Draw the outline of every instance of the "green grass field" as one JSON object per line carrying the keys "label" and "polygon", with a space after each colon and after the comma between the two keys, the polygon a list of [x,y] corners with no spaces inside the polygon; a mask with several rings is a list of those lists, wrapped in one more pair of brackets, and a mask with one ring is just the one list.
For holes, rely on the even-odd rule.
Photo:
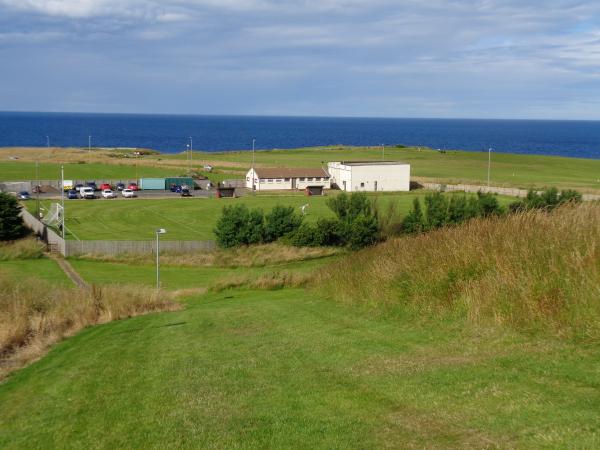
{"label": "green grass field", "polygon": [[[540,187],[549,186],[600,189],[600,160],[570,158],[547,156],[492,153],[491,182],[494,186]],[[405,161],[411,163],[411,177],[425,177],[441,181],[452,182],[464,181],[479,184],[487,184],[488,153],[483,152],[448,151],[443,153],[428,149],[402,148],[389,147],[385,152],[385,159]],[[256,164],[271,166],[306,167],[318,167],[330,161],[347,160],[379,160],[382,156],[381,148],[321,147],[300,149],[265,151],[256,152]],[[248,168],[251,164],[251,152],[225,152],[223,153],[199,153],[195,158],[227,163]]]}
{"label": "green grass field", "polygon": [[5,261],[0,261],[0,273],[1,273],[11,278],[18,279],[31,278],[44,280],[62,286],[72,286],[73,284],[59,267],[55,261],[45,257],[34,259],[24,259]]}
{"label": "green grass field", "polygon": [[55,346],[45,358],[13,374],[0,388],[0,447],[7,449],[38,448],[401,448],[597,448],[600,444],[600,399],[597,394],[600,353],[597,345],[581,346],[490,329],[478,330],[450,321],[434,324],[389,320],[355,308],[324,301],[304,290],[227,291],[190,300],[184,311],[148,315],[90,328]]}
{"label": "green grass field", "polygon": [[[213,230],[224,206],[236,204],[245,204],[250,208],[259,207],[268,212],[277,204],[293,206],[299,213],[301,205],[308,204],[306,220],[313,221],[320,217],[334,215],[326,205],[327,196],[279,195],[259,195],[230,199],[203,198],[150,200],[141,199],[108,201],[100,200],[93,201],[71,200],[65,202],[66,216],[66,228],[81,240],[101,240],[154,239],[156,228],[166,228],[168,232],[161,238],[167,240],[214,240]],[[384,210],[390,202],[395,202],[400,213],[408,212],[414,198],[425,196],[426,192],[377,195],[377,202]],[[499,197],[504,204],[515,199],[507,197]],[[35,207],[35,202],[26,203],[31,212]],[[42,202],[45,208],[49,208],[50,202]]]}
{"label": "green grass field", "polygon": [[[64,173],[65,179],[93,180],[102,179],[135,179],[143,177],[156,177],[180,175],[181,170],[167,167],[164,168],[139,165],[132,163],[109,164],[93,163],[80,164],[72,163],[64,163]],[[36,180],[36,168],[34,162],[18,161],[4,161],[0,163],[0,180],[6,181],[25,180]],[[48,163],[39,163],[39,180],[60,180],[61,175],[60,170],[60,164]]]}

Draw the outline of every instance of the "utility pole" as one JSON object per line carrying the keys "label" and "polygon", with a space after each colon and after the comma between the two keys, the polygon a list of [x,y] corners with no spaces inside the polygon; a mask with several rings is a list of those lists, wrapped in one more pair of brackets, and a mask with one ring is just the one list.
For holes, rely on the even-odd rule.
{"label": "utility pole", "polygon": [[252,190],[253,196],[255,193],[255,177],[256,175],[254,165],[255,167],[255,139],[252,139]]}
{"label": "utility pole", "polygon": [[490,147],[488,150],[488,169],[487,178],[487,182],[488,190],[490,186],[490,182],[491,164],[491,153],[493,149],[493,148]]}
{"label": "utility pole", "polygon": [[61,228],[62,238],[64,241],[65,237],[65,219],[64,198],[64,167],[65,166],[61,165]]}

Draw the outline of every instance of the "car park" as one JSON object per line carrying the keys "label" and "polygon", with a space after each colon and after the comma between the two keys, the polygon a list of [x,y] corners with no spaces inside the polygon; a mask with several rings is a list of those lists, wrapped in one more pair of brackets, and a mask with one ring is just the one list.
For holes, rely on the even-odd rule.
{"label": "car park", "polygon": [[74,189],[72,189],[68,191],[67,196],[68,199],[77,199],[79,198],[78,191]]}
{"label": "car park", "polygon": [[102,197],[108,199],[115,198],[116,196],[116,194],[110,189],[106,189],[102,190]]}
{"label": "car park", "polygon": [[18,193],[18,198],[21,200],[28,200],[31,198],[29,192],[26,191],[22,191]]}
{"label": "car park", "polygon": [[89,187],[84,187],[80,189],[80,194],[82,199],[92,199],[96,198],[95,193],[93,188],[88,186]]}
{"label": "car park", "polygon": [[100,187],[101,192],[102,191],[107,190],[112,190],[112,186],[108,183],[102,183]]}
{"label": "car park", "polygon": [[128,189],[132,190],[133,191],[138,191],[139,189],[139,187],[137,183],[130,183],[128,187]]}
{"label": "car park", "polygon": [[133,198],[137,196],[136,192],[134,190],[127,188],[122,190],[122,196],[125,198]]}
{"label": "car park", "polygon": [[121,191],[125,189],[125,187],[126,187],[124,183],[120,182],[116,184],[116,190]]}

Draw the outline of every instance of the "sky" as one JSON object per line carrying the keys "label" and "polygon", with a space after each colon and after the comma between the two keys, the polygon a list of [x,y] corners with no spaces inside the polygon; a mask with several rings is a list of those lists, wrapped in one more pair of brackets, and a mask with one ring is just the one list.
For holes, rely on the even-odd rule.
{"label": "sky", "polygon": [[600,120],[600,0],[585,0],[161,0],[0,0],[0,111],[132,112],[141,113],[393,117],[587,119]]}

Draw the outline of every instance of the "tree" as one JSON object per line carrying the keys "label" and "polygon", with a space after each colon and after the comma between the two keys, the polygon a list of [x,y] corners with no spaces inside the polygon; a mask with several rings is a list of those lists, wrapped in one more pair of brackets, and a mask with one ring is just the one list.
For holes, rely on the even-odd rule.
{"label": "tree", "polygon": [[453,224],[458,224],[463,222],[469,219],[467,216],[468,210],[467,212],[468,205],[467,200],[465,195],[453,195],[450,199],[448,211],[448,223]]}
{"label": "tree", "polygon": [[21,207],[16,198],[9,194],[0,192],[0,241],[12,240],[20,238],[26,235],[28,231],[23,222],[23,220],[20,214]]}
{"label": "tree", "polygon": [[428,229],[434,229],[442,227],[447,223],[448,217],[448,199],[439,192],[436,192],[425,197],[426,211],[426,221]]}
{"label": "tree", "polygon": [[264,216],[262,210],[258,209],[250,210],[244,205],[239,204],[237,205],[224,207],[222,214],[218,221],[214,232],[216,236],[218,245],[224,248],[229,248],[244,245],[260,243],[264,241]]}
{"label": "tree", "polygon": [[353,249],[358,249],[375,244],[379,239],[379,232],[377,219],[372,215],[367,215],[360,213],[350,224],[347,240],[348,245]]}
{"label": "tree", "polygon": [[477,192],[477,200],[479,208],[479,215],[484,217],[488,217],[494,215],[500,215],[504,213],[504,211],[502,207],[499,203],[495,195],[488,193]]}
{"label": "tree", "polygon": [[272,242],[282,237],[290,234],[297,230],[302,222],[302,216],[296,214],[293,207],[289,206],[289,207],[278,205],[276,205],[269,214],[266,215],[265,228],[265,242]]}
{"label": "tree", "polygon": [[413,208],[409,213],[403,220],[401,225],[401,229],[403,233],[412,234],[419,233],[423,231],[425,227],[425,223],[423,214],[419,198],[415,198],[413,201]]}

